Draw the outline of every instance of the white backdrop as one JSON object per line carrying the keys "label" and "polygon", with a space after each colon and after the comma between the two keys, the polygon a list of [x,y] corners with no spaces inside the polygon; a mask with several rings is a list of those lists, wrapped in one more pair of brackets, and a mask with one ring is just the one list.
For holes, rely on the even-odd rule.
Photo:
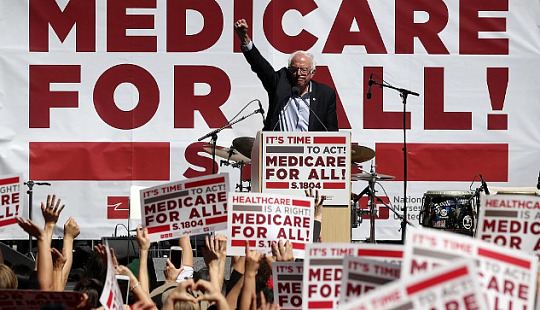
{"label": "white backdrop", "polygon": [[[481,173],[491,186],[536,186],[540,154],[540,136],[536,127],[540,113],[538,75],[540,68],[540,3],[536,0],[462,1],[452,0],[369,1],[365,0],[322,1],[302,0],[141,1],[147,8],[124,8],[121,1],[90,0],[1,0],[0,5],[0,162],[0,175],[22,172],[26,179],[51,182],[51,187],[34,187],[34,211],[48,193],[56,193],[67,205],[59,221],[60,225],[72,215],[81,227],[81,238],[98,238],[112,235],[117,224],[128,224],[122,209],[131,184],[147,186],[212,173],[211,158],[196,139],[225,124],[250,101],[259,98],[267,109],[267,95],[234,41],[233,21],[241,16],[249,20],[255,44],[276,69],[286,64],[289,51],[306,48],[316,56],[318,67],[314,79],[333,85],[340,98],[340,129],[352,131],[352,141],[376,150],[375,159],[362,165],[367,172],[373,163],[379,173],[396,176],[396,180],[380,182],[377,191],[399,209],[404,195],[403,184],[401,112],[404,108],[398,93],[392,89],[373,87],[373,99],[365,100],[370,72],[394,86],[421,93],[419,97],[410,96],[406,107],[410,118],[407,204],[412,223],[418,223],[416,216],[424,193],[429,190],[468,190],[475,175]],[[217,144],[228,148],[235,137],[254,136],[262,126],[261,116],[255,115],[219,133]],[[390,213],[382,212],[376,223],[378,239],[400,239],[399,224]],[[217,159],[217,172],[230,172],[232,188],[239,178],[238,169],[220,165]],[[355,239],[367,238],[370,225],[367,220],[352,232]],[[26,238],[22,230],[6,228],[1,233],[2,238]],[[368,184],[364,180],[352,182],[353,193],[359,193]],[[258,108],[254,103],[245,110],[246,114]],[[41,218],[35,211],[32,218]]]}

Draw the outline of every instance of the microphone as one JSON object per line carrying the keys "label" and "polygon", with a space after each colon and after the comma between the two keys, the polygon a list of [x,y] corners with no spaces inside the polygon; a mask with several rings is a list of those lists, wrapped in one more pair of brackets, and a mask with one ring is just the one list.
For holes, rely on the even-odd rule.
{"label": "microphone", "polygon": [[259,106],[259,110],[256,112],[260,113],[263,119],[263,123],[264,121],[264,117],[265,119],[264,114],[265,112],[260,101],[258,100],[257,99]]}
{"label": "microphone", "polygon": [[537,185],[537,189],[539,189],[540,191],[540,171],[539,173]]}
{"label": "microphone", "polygon": [[489,195],[490,195],[490,193],[487,185],[484,179],[483,180],[483,176],[480,174],[481,181],[482,187],[483,187],[486,194]]}
{"label": "microphone", "polygon": [[372,95],[371,92],[371,88],[373,84],[374,83],[372,78],[373,74],[372,72],[370,75],[370,77],[368,83],[368,89],[367,96],[366,94],[367,99],[371,99]]}

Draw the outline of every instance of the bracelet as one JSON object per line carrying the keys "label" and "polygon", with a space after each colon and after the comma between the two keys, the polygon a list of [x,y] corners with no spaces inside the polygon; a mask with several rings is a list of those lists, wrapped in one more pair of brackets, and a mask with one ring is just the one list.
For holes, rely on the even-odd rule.
{"label": "bracelet", "polygon": [[130,293],[132,291],[137,287],[141,285],[141,282],[139,282],[137,283],[130,288]]}

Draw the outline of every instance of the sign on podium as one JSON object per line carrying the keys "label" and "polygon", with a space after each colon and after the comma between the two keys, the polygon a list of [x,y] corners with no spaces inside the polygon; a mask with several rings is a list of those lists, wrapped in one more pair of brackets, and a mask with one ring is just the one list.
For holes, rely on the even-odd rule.
{"label": "sign on podium", "polygon": [[252,151],[251,184],[253,192],[272,193],[305,196],[305,190],[318,190],[320,195],[326,196],[321,236],[324,242],[350,242],[351,227],[350,223],[351,171],[351,134],[347,132],[281,132],[259,131],[256,137]]}

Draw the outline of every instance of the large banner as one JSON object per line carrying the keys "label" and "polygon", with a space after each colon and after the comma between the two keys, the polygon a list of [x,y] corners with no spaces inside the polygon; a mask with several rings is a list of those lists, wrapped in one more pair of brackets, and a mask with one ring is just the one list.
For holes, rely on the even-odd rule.
{"label": "large banner", "polygon": [[[24,180],[51,182],[52,186],[34,188],[35,205],[54,192],[67,205],[60,222],[73,215],[81,228],[81,238],[97,239],[113,233],[115,225],[128,223],[125,209],[131,185],[150,187],[168,182],[222,172],[231,174],[231,185],[240,182],[240,169],[213,158],[203,147],[209,138],[198,140],[215,129],[222,128],[240,112],[242,117],[259,109],[256,102],[242,108],[256,98],[267,111],[267,94],[243,56],[233,30],[234,21],[243,17],[249,22],[249,34],[265,58],[277,69],[286,66],[289,53],[301,49],[315,54],[317,68],[314,79],[336,89],[339,128],[351,132],[352,142],[375,150],[375,159],[359,165],[368,172],[373,164],[378,173],[394,176],[393,180],[381,181],[376,193],[399,210],[406,205],[410,222],[417,222],[422,195],[429,190],[467,190],[479,172],[491,186],[535,186],[540,155],[540,136],[535,126],[540,112],[540,88],[536,78],[540,68],[540,3],[536,0],[459,1],[381,0],[212,0],[190,1],[164,0],[128,1],[106,0],[10,0],[0,2],[0,159],[0,175],[23,173]],[[254,115],[217,133],[217,146],[228,148],[236,137],[254,137],[262,127],[261,116]],[[399,220],[378,201],[377,238],[398,240],[401,236]],[[366,99],[370,75],[377,82],[417,92],[420,96],[409,96],[405,105],[395,88],[371,86],[372,99]],[[355,240],[369,237],[368,219],[352,232]],[[403,169],[404,126],[406,130],[408,157],[407,174]],[[7,231],[3,238],[27,238],[22,230]],[[368,183],[362,180],[351,183],[352,193],[359,193]],[[33,218],[39,218],[39,208],[34,208]],[[401,183],[407,175],[407,188]]]}

